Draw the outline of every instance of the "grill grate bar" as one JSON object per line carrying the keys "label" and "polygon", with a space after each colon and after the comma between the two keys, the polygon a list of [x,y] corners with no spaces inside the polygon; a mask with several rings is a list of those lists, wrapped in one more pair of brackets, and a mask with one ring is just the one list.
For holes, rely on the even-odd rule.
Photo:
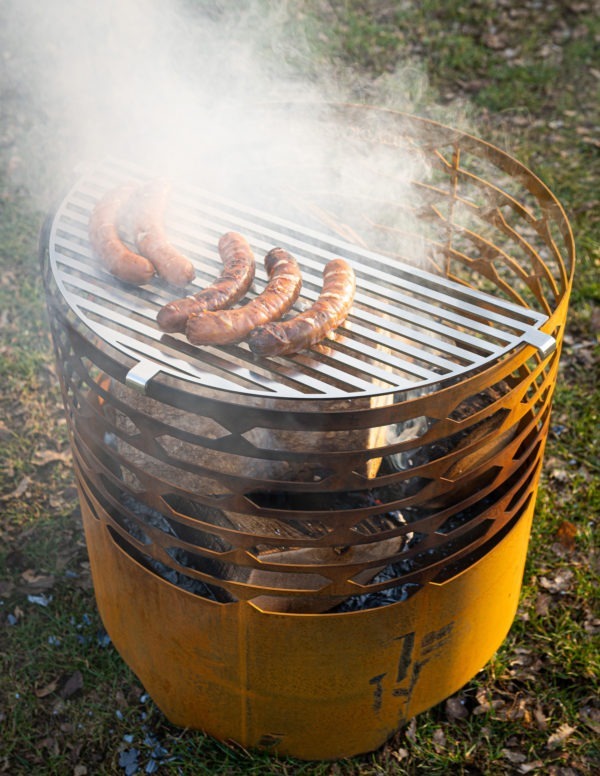
{"label": "grill grate bar", "polygon": [[[273,241],[284,239],[296,249],[307,251],[307,262],[311,255],[318,255],[325,259],[335,258],[341,253],[350,260],[354,254],[361,259],[368,259],[368,271],[363,270],[359,260],[354,269],[359,273],[364,272],[365,278],[376,277],[384,283],[395,280],[398,287],[406,289],[411,287],[421,294],[426,290],[428,295],[437,287],[439,300],[455,306],[458,300],[463,310],[463,302],[470,300],[474,306],[473,311],[481,313],[481,305],[485,305],[487,319],[495,308],[508,314],[497,318],[499,322],[519,330],[519,322],[527,326],[546,321],[546,316],[503,299],[451,281],[444,277],[437,276],[413,266],[340,240],[333,236],[293,224],[286,220],[269,215],[269,222],[281,226],[279,230],[260,225],[260,234],[269,236],[271,241],[262,240],[261,245],[266,251],[273,246]],[[221,219],[214,226],[215,232],[220,233],[232,227],[227,225],[235,222],[241,227],[253,231],[257,230],[257,221],[239,218],[229,210],[217,209],[213,204],[203,205],[196,200],[195,207],[204,218],[213,215]],[[204,193],[204,197],[210,197],[215,202],[221,202],[232,210],[239,210],[256,218],[259,222],[265,219],[265,214],[250,208],[246,208],[221,197]],[[180,214],[178,220],[182,225],[185,221]],[[329,249],[323,248],[323,243],[329,245]],[[412,283],[413,278],[420,282]],[[309,236],[313,242],[306,241]],[[386,267],[381,269],[378,265]]]}
{"label": "grill grate bar", "polygon": [[[155,318],[155,308],[149,305],[141,306],[134,293],[117,297],[111,288],[99,286],[98,280],[108,276],[95,268],[62,255],[60,262],[81,272],[88,272],[96,282],[89,282],[74,274],[67,275],[65,281],[66,285],[97,296],[107,302],[111,302],[151,321]],[[380,360],[398,370],[416,374],[421,377],[430,378],[437,377],[437,373],[400,358],[396,358],[377,349],[346,338],[346,344],[368,358]],[[404,345],[404,349],[410,357],[417,358],[423,361],[431,361],[437,366],[449,372],[454,365],[448,360],[433,355],[422,349]],[[352,329],[353,333],[379,342],[382,336],[363,326],[353,325]],[[429,344],[439,350],[445,350],[457,356],[461,355],[462,351],[439,339],[431,339]],[[394,331],[406,337],[416,338],[415,330],[406,327],[393,325]],[[68,250],[72,251],[76,245],[56,239],[56,251]],[[359,318],[377,325],[381,323],[380,318],[364,311]],[[305,296],[311,301],[317,298],[318,293],[305,289]],[[399,343],[386,337],[386,345],[391,348],[398,348]],[[91,309],[86,302],[76,301],[77,306],[81,309]],[[127,320],[122,318],[118,320],[121,326],[128,326]],[[94,313],[102,314],[101,308],[95,306]],[[154,338],[158,340],[160,332],[154,331]],[[475,361],[476,357],[471,357],[471,362]],[[378,374],[382,379],[384,374]],[[92,258],[88,250],[87,255]]]}
{"label": "grill grate bar", "polygon": [[[495,354],[499,350],[486,340],[479,339],[457,329],[439,323],[435,320],[414,314],[413,309],[419,309],[439,316],[440,310],[432,305],[424,303],[388,289],[389,298],[410,307],[406,313],[391,305],[379,301],[378,309],[393,317],[408,322],[422,328],[416,332],[414,328],[410,328],[397,323],[393,320],[386,321],[386,327],[400,336],[416,338],[423,344],[429,345],[437,350],[446,351],[450,354],[460,357],[465,351],[439,339],[429,340],[424,344],[423,330],[429,330],[441,335],[461,341],[465,347],[472,346],[476,352],[481,350]],[[461,326],[467,324],[477,331],[502,339],[507,343],[513,343],[516,338],[491,327],[479,324],[467,318],[446,312],[447,320]],[[381,327],[381,317],[368,312],[357,307],[352,313],[351,317]],[[56,240],[56,250],[81,251],[90,261],[92,258],[89,249],[84,252],[77,243],[61,238]],[[355,301],[369,307],[374,305],[374,299],[357,291]],[[319,292],[305,287],[303,294],[310,303],[318,297]],[[360,281],[370,291],[377,291],[377,286],[367,281]],[[318,282],[318,278],[305,272],[305,280]],[[315,263],[303,258],[302,266],[309,266]],[[475,357],[464,359],[471,362],[477,361]],[[148,308],[148,313],[154,317],[155,313]],[[481,314],[481,309],[472,307]],[[393,347],[391,340],[387,345]],[[93,273],[97,278],[99,273]],[[367,332],[363,327],[362,332]]]}
{"label": "grill grate bar", "polygon": [[[454,365],[452,361],[435,355],[427,351],[404,342],[397,341],[363,326],[353,323],[352,328],[353,334],[372,340],[376,343],[404,353],[414,361],[394,357],[385,351],[359,343],[347,337],[342,337],[340,342],[367,357],[378,360],[400,371],[406,371],[422,378],[430,379],[452,371]],[[117,297],[111,287],[103,287],[99,282],[108,277],[106,273],[101,270],[61,254],[60,262],[73,270],[88,274],[95,282],[87,281],[78,275],[70,274],[66,276],[65,285],[96,296],[117,306],[123,307],[133,313],[149,320],[154,320],[156,311],[154,306],[148,305],[142,306],[136,293],[124,293]],[[463,352],[440,340],[431,341],[439,349],[445,349],[458,356]],[[396,327],[396,332],[408,337],[416,337],[414,330],[404,327]],[[415,363],[414,359],[431,363],[438,371],[424,368]],[[66,246],[57,240],[56,249],[59,254]],[[319,294],[306,291],[305,295],[315,299]],[[370,320],[377,322],[377,318],[371,315]],[[472,356],[470,363],[476,362],[476,357]],[[78,301],[73,303],[81,307]]]}
{"label": "grill grate bar", "polygon": [[[360,281],[361,288],[375,294],[381,293],[381,283],[386,284],[388,298],[400,306],[386,305],[385,312],[397,318],[403,318],[427,330],[431,330],[458,340],[466,347],[473,346],[478,352],[480,348],[492,354],[500,352],[482,337],[496,338],[510,346],[534,323],[544,319],[540,314],[513,306],[517,313],[510,317],[488,308],[492,305],[487,294],[485,308],[466,300],[481,299],[481,295],[449,281],[429,276],[427,284],[419,285],[403,276],[397,277],[370,266],[368,276],[358,263],[349,259]],[[305,242],[277,231],[265,229],[262,233],[271,236],[271,241],[256,238],[252,244],[266,252],[275,244],[286,244],[303,253],[297,255],[303,266],[305,282],[320,284],[320,269],[322,265],[310,258],[311,251],[326,261],[340,254],[317,246],[312,247]],[[508,328],[514,335],[455,312],[448,308],[456,308]],[[214,233],[218,235],[231,228],[231,218],[228,227],[225,214],[215,210],[224,220],[216,224],[203,223],[204,227],[211,226]],[[373,299],[358,291],[355,302],[367,305],[373,304]],[[257,225],[243,221],[234,224],[238,230],[255,230]],[[432,319],[414,316],[414,309],[433,315]],[[319,295],[306,288],[304,295],[312,301]],[[448,327],[437,324],[435,317],[441,317],[447,322],[455,325]],[[462,329],[474,331],[483,336],[477,339]],[[358,308],[353,311],[353,317],[362,317],[361,312]],[[380,284],[373,283],[369,278],[374,276],[379,279]],[[428,303],[425,299],[436,300],[439,306]],[[212,213],[214,208],[206,208],[203,213]],[[406,291],[414,292],[415,297],[407,296]],[[264,280],[264,275],[259,268],[258,276]],[[348,246],[343,246],[346,255],[349,251]],[[378,299],[376,309],[382,309]],[[445,293],[435,288],[446,288]],[[398,334],[406,333],[395,329]]]}
{"label": "grill grate bar", "polygon": [[[137,334],[159,341],[165,338],[156,328],[134,320],[127,316],[114,311],[112,305],[123,308],[129,312],[154,323],[155,309],[148,305],[142,306],[133,294],[123,297],[115,297],[114,292],[110,287],[103,287],[97,282],[91,282],[71,273],[65,277],[65,289],[82,316],[85,311],[93,313]],[[382,361],[397,370],[427,378],[433,378],[439,375],[414,363],[392,356],[376,348],[345,338],[345,345],[370,360],[369,373],[389,384],[393,384],[389,373],[379,368],[372,361],[377,360]],[[417,349],[406,347],[412,351],[412,355],[423,360],[433,357],[439,366],[445,366],[448,372],[452,366],[451,362],[431,356]],[[92,295],[112,304],[108,316],[106,307],[93,302],[86,296],[79,297],[72,289]],[[338,379],[345,377],[344,381],[348,383],[348,376],[333,368],[322,366],[320,371]],[[65,258],[61,261],[70,268],[84,271],[90,268],[80,262]],[[364,371],[365,363],[347,354],[345,361],[347,365]],[[353,377],[352,382],[358,390],[362,387],[366,390],[369,384],[365,381]],[[353,327],[354,332],[377,338],[371,331],[363,327]],[[91,269],[90,273],[96,281],[101,280],[101,271]],[[323,389],[326,385],[319,381],[311,380],[312,387],[316,388],[319,383]],[[63,247],[62,243],[56,242],[57,250]],[[128,343],[130,347],[134,345],[134,339]],[[389,344],[393,347],[395,343],[389,339]],[[126,340],[122,335],[121,342],[125,344]],[[177,337],[173,337],[173,341],[179,341]],[[412,333],[407,329],[406,334]]]}
{"label": "grill grate bar", "polygon": [[[156,278],[146,286],[134,289],[114,279],[98,265],[90,249],[87,232],[90,211],[103,192],[129,178],[144,180],[144,172],[124,165],[108,163],[78,180],[56,213],[50,239],[51,267],[68,303],[90,327],[140,364],[131,368],[130,383],[141,390],[160,372],[225,391],[287,397],[339,397],[372,395],[429,386],[479,368],[522,345],[531,344],[547,355],[554,341],[538,329],[546,321],[545,315],[343,241],[335,235],[317,231],[187,185],[175,190],[166,217],[170,240],[192,260],[198,273],[192,288],[202,288],[220,273],[221,263],[216,250],[219,235],[233,229],[244,234],[258,257],[277,244],[293,253],[302,269],[304,284],[297,310],[312,303],[320,293],[323,263],[340,255],[352,264],[357,275],[357,293],[349,318],[331,341],[296,356],[281,358],[255,358],[244,344],[223,348],[191,346],[183,336],[160,333],[155,321],[158,308],[177,295]],[[257,262],[257,289],[266,283],[266,270]]]}

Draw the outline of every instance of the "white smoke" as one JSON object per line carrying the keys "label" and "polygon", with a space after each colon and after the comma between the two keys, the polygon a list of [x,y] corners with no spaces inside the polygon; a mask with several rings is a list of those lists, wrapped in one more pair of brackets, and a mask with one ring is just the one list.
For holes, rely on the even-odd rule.
{"label": "white smoke", "polygon": [[[239,2],[179,2],[175,0],[53,0],[5,0],[2,6],[2,86],[9,98],[23,101],[23,120],[15,126],[17,157],[14,174],[43,207],[69,181],[77,164],[113,155],[139,162],[152,173],[186,178],[206,188],[235,191],[247,201],[262,197],[267,190],[293,192],[295,197],[309,201],[327,217],[332,199],[345,208],[341,221],[350,223],[370,203],[366,223],[379,223],[381,202],[401,203],[394,216],[399,227],[406,216],[402,205],[415,199],[408,180],[423,175],[422,162],[414,152],[367,143],[353,128],[315,120],[315,106],[325,100],[346,100],[360,90],[403,109],[410,108],[410,91],[426,89],[421,71],[414,68],[381,78],[378,84],[358,82],[313,51],[306,31],[311,23],[295,3],[246,0]],[[283,106],[290,101],[305,105],[288,113]],[[414,254],[418,249],[412,246],[404,252]]]}

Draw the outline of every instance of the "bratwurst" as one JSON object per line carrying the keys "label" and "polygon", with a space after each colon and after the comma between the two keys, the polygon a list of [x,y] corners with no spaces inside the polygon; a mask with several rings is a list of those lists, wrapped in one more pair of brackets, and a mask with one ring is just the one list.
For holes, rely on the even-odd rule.
{"label": "bratwurst", "polygon": [[345,320],[352,305],[356,283],[353,268],[344,260],[339,258],[328,262],[324,269],[322,293],[310,308],[287,321],[271,322],[260,326],[250,333],[248,342],[251,350],[256,354],[274,356],[295,353],[317,343]]}
{"label": "bratwurst", "polygon": [[269,282],[261,294],[242,307],[231,310],[208,311],[193,315],[188,320],[186,328],[186,336],[191,343],[200,345],[215,344],[219,345],[240,342],[257,326],[279,318],[291,308],[300,293],[302,282],[299,268],[294,258],[282,248],[273,248],[266,256],[264,262],[269,278]]}
{"label": "bratwurst", "polygon": [[164,216],[171,187],[168,181],[161,179],[156,179],[144,184],[134,198],[135,205],[133,219],[133,227],[135,243],[140,253],[151,261],[160,277],[174,286],[184,286],[193,280],[196,271],[190,260],[174,248],[168,240],[164,228]]}
{"label": "bratwurst", "polygon": [[251,248],[243,236],[235,232],[228,232],[220,238],[218,246],[219,254],[224,266],[223,272],[212,285],[192,295],[173,301],[162,307],[157,316],[157,322],[161,330],[168,332],[184,332],[189,317],[202,312],[218,310],[231,306],[245,295],[253,281],[255,273],[255,261]]}
{"label": "bratwurst", "polygon": [[117,224],[119,215],[123,208],[131,199],[137,187],[133,184],[125,184],[106,193],[95,206],[91,214],[89,222],[89,237],[93,251],[106,267],[110,273],[123,281],[139,285],[149,282],[155,273],[154,265],[146,258],[128,249],[119,236]]}

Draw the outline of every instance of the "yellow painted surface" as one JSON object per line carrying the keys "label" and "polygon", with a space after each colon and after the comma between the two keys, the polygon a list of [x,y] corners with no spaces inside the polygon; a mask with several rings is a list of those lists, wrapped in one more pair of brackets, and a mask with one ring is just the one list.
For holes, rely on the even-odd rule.
{"label": "yellow painted surface", "polygon": [[246,747],[264,747],[305,759],[334,759],[372,750],[384,743],[406,720],[459,690],[490,658],[506,636],[517,607],[533,508],[529,508],[509,533],[486,556],[444,584],[429,584],[407,601],[372,610],[343,614],[265,614],[249,603],[218,604],[178,589],[138,564],[115,544],[107,529],[100,504],[94,502],[95,517],[82,498],[83,515],[97,600],[103,621],[118,651],[137,675],[158,706],[175,725],[202,729],[221,740],[234,740]]}

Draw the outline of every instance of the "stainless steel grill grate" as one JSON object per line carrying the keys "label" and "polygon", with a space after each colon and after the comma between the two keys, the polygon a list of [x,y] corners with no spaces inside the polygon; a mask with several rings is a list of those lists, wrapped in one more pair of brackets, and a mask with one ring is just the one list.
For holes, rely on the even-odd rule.
{"label": "stainless steel grill grate", "polygon": [[102,340],[133,360],[125,382],[143,392],[149,380],[161,373],[213,389],[273,398],[343,398],[394,393],[409,389],[420,392],[477,370],[526,344],[535,346],[544,358],[554,350],[555,339],[539,330],[548,316],[341,240],[337,235],[299,225],[189,185],[176,188],[167,217],[168,232],[173,243],[192,260],[198,273],[193,286],[204,287],[221,272],[216,246],[219,236],[230,229],[243,233],[257,255],[257,286],[259,291],[266,279],[260,258],[277,244],[292,252],[301,266],[304,283],[299,306],[310,304],[319,295],[322,265],[331,258],[342,256],[352,264],[357,276],[357,293],[351,315],[334,338],[312,350],[284,358],[256,358],[245,344],[225,347],[194,347],[181,335],[163,334],[154,322],[159,308],[176,295],[158,279],[144,287],[132,289],[109,275],[92,256],[87,234],[89,214],[98,198],[110,188],[126,180],[143,180],[148,174],[128,164],[111,160],[84,174],[70,190],[55,213],[49,236],[49,261],[55,281],[72,311]]}

